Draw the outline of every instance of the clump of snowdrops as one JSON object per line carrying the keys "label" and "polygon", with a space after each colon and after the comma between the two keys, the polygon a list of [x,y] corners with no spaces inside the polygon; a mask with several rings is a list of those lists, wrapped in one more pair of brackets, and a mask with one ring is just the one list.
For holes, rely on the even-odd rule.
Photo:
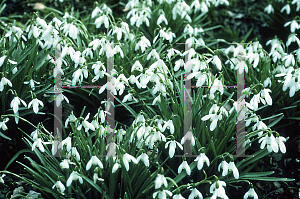
{"label": "clump of snowdrops", "polygon": [[[286,153],[285,143],[286,139],[270,128],[283,118],[282,112],[264,119],[255,113],[260,110],[268,110],[273,104],[273,99],[282,92],[292,98],[299,89],[300,73],[293,54],[285,53],[282,43],[275,39],[270,42],[273,50],[269,53],[264,50],[258,40],[246,45],[236,46],[225,41],[212,38],[205,33],[217,27],[206,27],[200,25],[209,9],[213,9],[221,4],[230,5],[226,0],[200,2],[196,0],[189,5],[183,1],[129,1],[124,8],[128,10],[126,18],[129,22],[115,19],[109,6],[95,4],[95,9],[84,21],[92,24],[94,31],[87,31],[87,25],[74,14],[65,13],[63,17],[51,12],[44,20],[35,14],[24,32],[13,25],[8,25],[7,32],[0,42],[10,44],[17,43],[16,47],[3,51],[0,61],[2,68],[1,97],[10,94],[14,96],[9,105],[13,114],[2,115],[0,126],[5,132],[7,119],[14,116],[16,124],[19,120],[27,121],[36,129],[32,132],[21,131],[27,135],[24,139],[37,159],[25,155],[28,164],[19,162],[33,178],[12,173],[6,170],[1,173],[14,175],[31,184],[47,197],[62,198],[191,198],[199,197],[228,198],[225,187],[240,185],[248,187],[244,197],[258,197],[251,182],[253,180],[276,181],[288,181],[293,179],[266,177],[274,171],[251,172],[260,159],[272,153]],[[60,139],[44,127],[42,123],[36,126],[19,116],[21,102],[27,109],[32,107],[34,114],[38,114],[44,103],[37,99],[38,94],[49,93],[51,84],[41,89],[36,88],[37,82],[29,80],[30,90],[24,93],[32,96],[32,101],[27,105],[13,81],[18,71],[27,70],[37,74],[46,61],[54,65],[53,76],[61,72],[63,85],[70,81],[72,85],[103,85],[98,89],[92,90],[93,95],[102,96],[107,91],[114,95],[114,104],[125,107],[135,119],[131,124],[122,129],[117,124],[113,130],[114,137],[108,141],[108,132],[107,117],[112,109],[111,100],[103,101],[106,106],[97,107],[97,112],[94,116],[82,110],[80,115],[71,114],[63,124],[66,136]],[[245,78],[245,141],[243,145],[246,152],[254,141],[260,143],[260,148],[248,157],[236,157],[236,127],[238,110],[235,95],[236,90],[225,86],[236,85],[236,76],[244,72]],[[196,88],[192,90],[192,126],[185,133],[185,102],[187,93],[184,86],[187,79],[191,79]],[[49,49],[54,49],[58,43],[62,46],[62,60],[61,71],[57,70],[56,64]],[[28,51],[29,61],[24,58],[15,59],[14,51],[26,51],[32,48],[36,49],[34,54],[47,52],[43,58],[37,59]],[[229,45],[227,49],[213,49],[211,43],[221,41]],[[106,69],[106,61],[113,57],[115,68],[109,73]],[[62,93],[60,98],[55,100],[58,105],[67,98]],[[30,63],[19,70],[17,63]],[[193,154],[186,154],[184,146],[190,148]],[[187,71],[192,71],[191,75],[184,77]],[[20,152],[9,163],[6,168],[13,162]],[[134,107],[139,107],[139,112],[134,111]],[[284,81],[277,79],[286,76]],[[276,82],[282,83],[275,86]]]}

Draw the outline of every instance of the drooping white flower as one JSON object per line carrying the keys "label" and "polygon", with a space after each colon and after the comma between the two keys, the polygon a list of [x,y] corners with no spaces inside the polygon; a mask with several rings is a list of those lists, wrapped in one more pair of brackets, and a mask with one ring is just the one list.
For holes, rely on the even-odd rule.
{"label": "drooping white flower", "polygon": [[103,165],[101,161],[95,156],[92,156],[90,160],[89,161],[86,166],[86,170],[89,170],[90,169],[92,165],[97,165],[102,169],[103,169]]}
{"label": "drooping white flower", "polygon": [[156,197],[158,194],[158,198],[161,199],[167,199],[167,195],[172,196],[172,192],[167,190],[160,190],[158,191],[153,193],[153,198],[157,198]]}
{"label": "drooping white flower", "polygon": [[267,148],[269,152],[275,151],[273,152],[277,153],[278,151],[278,144],[274,136],[272,135],[274,134],[269,135],[271,136],[267,135],[266,136],[259,139],[259,143],[261,143],[260,149],[261,148],[262,150],[265,146],[266,144],[267,146]]}
{"label": "drooping white flower", "polygon": [[36,139],[32,146],[32,152],[34,150],[37,145],[42,153],[43,151],[44,153],[44,149],[41,138],[37,138],[39,139]]}
{"label": "drooping white flower", "polygon": [[12,83],[10,81],[10,79],[9,81],[6,77],[5,79],[3,72],[2,74],[2,78],[0,82],[0,92],[2,92],[4,88],[4,86],[8,84],[11,88],[12,87]]}
{"label": "drooping white flower", "polygon": [[139,162],[141,160],[144,162],[145,166],[149,167],[149,158],[147,154],[146,153],[142,153],[139,157],[138,155],[137,162]]}
{"label": "drooping white flower", "polygon": [[25,107],[27,107],[27,104],[24,102],[26,101],[24,101],[18,97],[16,93],[15,92],[15,96],[14,98],[11,102],[10,107],[13,109],[14,113],[17,113],[19,109],[20,102],[22,102]]}
{"label": "drooping white flower", "polygon": [[287,4],[283,7],[282,8],[280,12],[284,12],[284,9],[289,16],[290,12],[291,9],[289,4]]}
{"label": "drooping white flower", "polygon": [[28,107],[29,109],[32,104],[33,108],[33,109],[36,114],[38,113],[39,109],[38,107],[39,105],[43,107],[44,106],[42,101],[38,100],[35,95],[34,93],[34,97],[32,101],[28,104]]}
{"label": "drooping white flower", "polygon": [[212,62],[217,66],[218,70],[221,70],[222,68],[222,66],[221,61],[217,55],[214,55],[213,58]]}
{"label": "drooping white flower", "polygon": [[62,183],[61,181],[57,181],[53,186],[52,189],[54,189],[54,187],[55,187],[60,190],[60,191],[64,196],[65,187]]}
{"label": "drooping white flower", "polygon": [[211,198],[212,199],[217,199],[217,197],[223,198],[224,199],[228,199],[227,195],[226,195],[224,187],[226,186],[226,183],[223,181],[219,181],[219,180],[215,182],[211,185],[210,189],[210,193],[212,193],[213,194]]}
{"label": "drooping white flower", "polygon": [[229,164],[225,161],[224,160],[219,164],[218,169],[219,172],[221,167],[223,169],[222,176],[226,176],[228,174]]}
{"label": "drooping white flower", "polygon": [[290,30],[292,33],[296,31],[295,30],[300,28],[300,27],[297,21],[295,20],[291,20],[293,21],[290,21],[284,24],[284,28],[285,27],[289,25],[290,25]]}
{"label": "drooping white flower", "polygon": [[175,154],[176,144],[180,147],[181,150],[183,150],[183,148],[181,144],[174,140],[170,140],[172,141],[168,141],[165,145],[165,148],[167,148],[170,143],[169,152],[169,157],[172,158],[173,158],[174,154]]}
{"label": "drooping white flower", "polygon": [[197,166],[198,170],[201,170],[203,167],[204,162],[206,162],[207,166],[211,165],[210,164],[210,162],[207,156],[203,153],[202,153],[198,156],[197,157],[194,161],[198,161]]}
{"label": "drooping white flower", "polygon": [[267,12],[269,14],[274,13],[274,9],[272,5],[270,3],[264,10],[264,12]]}
{"label": "drooping white flower", "polygon": [[122,158],[123,158],[123,162],[127,171],[129,170],[129,162],[131,162],[131,161],[136,164],[138,164],[138,161],[134,157],[127,153],[125,153]]}
{"label": "drooping white flower", "polygon": [[68,155],[71,156],[75,156],[77,161],[80,161],[80,154],[78,152],[76,147],[72,147],[71,149],[72,150],[68,152]]}
{"label": "drooping white flower", "polygon": [[166,188],[168,185],[166,178],[165,179],[164,175],[161,174],[157,174],[157,176],[155,180],[155,189],[159,189],[163,184]]}
{"label": "drooping white flower", "polygon": [[286,140],[287,139],[281,136],[278,137],[276,137],[276,141],[279,146],[279,148],[282,153],[286,153],[286,148],[284,143]]}
{"label": "drooping white flower", "polygon": [[188,131],[184,136],[183,138],[182,136],[181,143],[182,144],[184,144],[186,140],[190,140],[193,147],[194,145],[195,147],[195,141],[194,137],[192,133],[192,131]]}
{"label": "drooping white flower", "polygon": [[64,159],[60,164],[60,167],[63,169],[69,169],[69,163],[68,159]]}
{"label": "drooping white flower", "polygon": [[2,131],[3,129],[4,131],[8,129],[5,123],[9,121],[9,118],[2,119],[2,117],[0,117],[0,130],[2,127]]}
{"label": "drooping white flower", "polygon": [[69,187],[74,180],[79,180],[80,183],[83,184],[83,180],[82,177],[79,176],[78,173],[79,172],[73,171],[70,175],[67,181],[67,187]]}
{"label": "drooping white flower", "polygon": [[121,165],[120,164],[116,162],[113,166],[112,171],[112,173],[115,173],[120,167],[121,169]]}
{"label": "drooping white flower", "polygon": [[189,199],[193,199],[198,196],[199,199],[203,199],[203,197],[201,193],[202,192],[200,192],[195,188],[194,187],[191,191],[191,193],[188,198]]}
{"label": "drooping white flower", "polygon": [[230,161],[229,165],[228,166],[229,171],[233,171],[233,174],[236,179],[240,178],[239,177],[239,172],[233,161]]}
{"label": "drooping white flower", "polygon": [[173,199],[185,199],[181,194],[177,194],[173,196]]}
{"label": "drooping white flower", "polygon": [[258,196],[255,191],[254,188],[251,188],[247,191],[249,192],[246,192],[243,198],[244,199],[248,199],[248,197],[250,197],[254,199],[258,199]]}
{"label": "drooping white flower", "polygon": [[172,120],[168,120],[167,123],[166,121],[163,127],[162,132],[164,132],[167,127],[170,131],[172,135],[173,133],[174,135],[174,128],[173,121]]}
{"label": "drooping white flower", "polygon": [[2,179],[7,175],[3,174],[2,175],[0,178],[0,183],[4,184],[4,180]]}
{"label": "drooping white flower", "polygon": [[190,167],[189,166],[187,162],[188,161],[183,161],[179,167],[178,168],[178,173],[179,175],[182,171],[182,169],[185,169],[187,174],[190,175],[191,173]]}

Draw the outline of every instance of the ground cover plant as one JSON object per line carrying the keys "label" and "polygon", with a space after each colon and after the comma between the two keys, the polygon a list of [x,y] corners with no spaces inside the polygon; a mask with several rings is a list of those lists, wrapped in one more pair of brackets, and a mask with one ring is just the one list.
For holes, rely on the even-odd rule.
{"label": "ground cover plant", "polygon": [[[237,1],[217,0],[198,1],[148,0],[82,2],[60,0],[46,3],[28,2],[24,9],[30,9],[23,16],[8,14],[1,14],[0,93],[1,102],[0,133],[3,148],[15,138],[21,138],[25,144],[16,154],[5,161],[0,173],[1,186],[8,191],[0,193],[3,198],[187,198],[248,198],[289,197],[297,197],[299,178],[295,172],[287,176],[279,175],[267,161],[272,162],[272,156],[283,171],[283,167],[279,162],[283,154],[288,153],[299,142],[300,98],[300,70],[298,64],[300,60],[300,42],[298,36],[300,1],[269,1],[258,5],[245,0],[244,13],[237,14]],[[54,97],[54,86],[60,73],[62,85],[95,85],[94,88],[71,88],[63,87],[59,96]],[[61,105],[64,109],[61,124],[63,131],[56,135],[53,123],[55,117],[54,108]],[[283,33],[268,38],[262,31],[277,29],[276,20],[284,21],[279,29],[285,28]],[[253,27],[243,24],[243,18],[248,19],[250,15],[254,15]],[[6,7],[11,4],[4,1],[0,6],[0,13],[7,13]],[[237,136],[243,127],[245,136],[241,142]],[[271,190],[269,182],[285,191]],[[247,156],[242,156],[237,148],[242,148]],[[113,60],[113,69],[108,69],[109,62]],[[13,170],[18,164],[24,171]],[[238,88],[241,82],[243,87],[240,96]],[[115,123],[112,130],[110,121],[112,117]],[[8,189],[13,184],[18,185],[15,189]],[[294,158],[293,163],[298,164],[299,160]]]}

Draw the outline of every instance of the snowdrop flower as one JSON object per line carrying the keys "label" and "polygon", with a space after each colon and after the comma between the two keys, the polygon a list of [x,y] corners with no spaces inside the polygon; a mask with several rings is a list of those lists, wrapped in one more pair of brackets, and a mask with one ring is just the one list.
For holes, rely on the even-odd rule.
{"label": "snowdrop flower", "polygon": [[212,122],[210,126],[210,131],[212,131],[216,128],[218,120],[221,120],[222,119],[222,115],[221,114],[219,115],[218,116],[219,108],[218,106],[214,104],[211,108],[209,114],[201,118],[202,121],[205,121],[209,119],[213,121]]}
{"label": "snowdrop flower", "polygon": [[[252,128],[253,132],[256,128],[256,130],[263,129],[268,129],[267,125],[262,121],[257,118],[253,119],[252,120],[252,121],[256,121],[256,125],[255,123],[254,126]],[[261,136],[263,133],[263,131],[260,131],[256,134],[259,136]]]}
{"label": "snowdrop flower", "polygon": [[102,169],[103,169],[103,165],[101,161],[95,156],[92,156],[90,160],[89,161],[86,166],[86,170],[89,170],[91,167],[91,165],[97,165]]}
{"label": "snowdrop flower", "polygon": [[75,40],[76,39],[78,39],[78,34],[79,32],[77,27],[72,23],[70,24],[65,24],[63,28],[63,31],[65,34],[66,37],[69,33],[69,36]]}
{"label": "snowdrop flower", "polygon": [[280,12],[284,12],[282,11],[286,10],[286,12],[289,16],[290,12],[290,5],[288,4],[286,4],[281,10]]}
{"label": "snowdrop flower", "polygon": [[3,129],[4,131],[8,129],[5,123],[9,121],[9,118],[2,119],[4,118],[0,117],[0,130],[2,127],[2,131]]}
{"label": "snowdrop flower", "polygon": [[121,165],[120,164],[116,162],[113,166],[112,171],[112,173],[115,173],[120,167],[121,169]]}
{"label": "snowdrop flower", "polygon": [[131,161],[136,164],[138,164],[138,161],[132,156],[127,153],[125,153],[122,158],[123,158],[123,162],[127,171],[129,170],[129,162]]}
{"label": "snowdrop flower", "polygon": [[37,145],[42,153],[43,151],[44,153],[44,149],[41,138],[37,138],[39,139],[36,139],[32,146],[32,152],[34,150]]}
{"label": "snowdrop flower", "polygon": [[141,160],[144,162],[145,166],[149,167],[149,158],[147,154],[146,153],[142,153],[139,157],[138,155],[137,162],[139,162]]}
{"label": "snowdrop flower", "polygon": [[220,168],[222,168],[223,169],[222,176],[226,176],[228,174],[229,164],[225,161],[224,160],[219,164],[218,169],[219,173],[220,172]]}
{"label": "snowdrop flower", "polygon": [[187,174],[190,175],[191,173],[190,167],[189,166],[187,162],[188,161],[183,161],[179,167],[178,168],[178,173],[179,175],[182,171],[182,169],[185,169]]}
{"label": "snowdrop flower", "polygon": [[88,132],[89,128],[90,129],[93,131],[95,131],[95,127],[90,123],[87,121],[89,117],[89,114],[91,113],[88,113],[84,120],[83,119],[82,124],[81,124],[77,127],[77,131],[78,129],[80,131],[83,125],[84,129],[85,127],[85,132]]}
{"label": "snowdrop flower", "polygon": [[68,137],[61,142],[61,146],[62,148],[65,144],[66,146],[66,148],[69,153],[71,150],[71,145],[72,147],[71,142],[72,141],[71,137]]}
{"label": "snowdrop flower", "polygon": [[35,94],[33,92],[33,96],[34,96],[32,101],[28,104],[28,107],[29,109],[32,104],[33,108],[33,109],[36,115],[38,113],[39,109],[38,107],[39,105],[43,107],[43,102],[37,99]]}
{"label": "snowdrop flower", "polygon": [[300,41],[297,37],[296,35],[298,34],[292,33],[293,34],[289,35],[288,42],[287,40],[286,46],[288,46],[293,42],[297,42],[299,48],[300,46]]}
{"label": "snowdrop flower", "polygon": [[277,153],[278,151],[278,144],[275,138],[272,133],[269,133],[269,134],[264,137],[263,137],[259,139],[259,143],[261,143],[261,144],[260,148],[263,149],[267,143],[267,148],[269,152],[275,151],[273,152]]}
{"label": "snowdrop flower", "polygon": [[271,87],[272,83],[271,79],[270,78],[269,76],[264,82],[264,87],[269,87],[267,86]]}
{"label": "snowdrop flower", "polygon": [[218,70],[221,70],[222,66],[221,61],[217,55],[213,56],[213,58],[212,62],[217,66]]}
{"label": "snowdrop flower", "polygon": [[282,137],[283,136],[278,136],[277,138],[276,136],[276,141],[279,146],[279,148],[282,153],[286,153],[286,148],[284,142],[286,142],[286,138]]}
{"label": "snowdrop flower", "polygon": [[173,196],[173,199],[185,199],[184,196],[183,198],[181,194],[177,194]]}
{"label": "snowdrop flower", "polygon": [[[19,115],[18,111],[19,107],[21,101],[26,108],[27,106],[27,105],[23,100],[18,97],[16,92],[15,91],[15,96],[13,100],[11,102],[10,106],[13,110],[15,115],[19,116]],[[18,125],[19,118],[17,117],[15,117],[15,121]]]}
{"label": "snowdrop flower", "polygon": [[161,174],[157,174],[157,176],[155,180],[155,189],[159,189],[163,184],[166,188],[168,185],[166,178],[165,179],[164,175]]}
{"label": "snowdrop flower", "polygon": [[137,43],[135,47],[135,51],[137,51],[139,48],[140,47],[143,54],[145,50],[145,49],[150,46],[151,46],[151,44],[149,40],[144,36],[142,36],[140,41],[138,42]]}
{"label": "snowdrop flower", "polygon": [[174,128],[173,121],[172,120],[168,120],[167,123],[166,121],[163,127],[162,132],[164,132],[167,127],[170,131],[172,135],[173,133],[174,135]]}
{"label": "snowdrop flower", "polygon": [[3,72],[2,74],[2,78],[0,82],[0,92],[2,92],[4,88],[4,86],[8,84],[11,88],[12,87],[12,83],[10,81],[10,79],[9,81],[6,77],[5,79]]}
{"label": "snowdrop flower", "polygon": [[191,128],[184,136],[181,140],[181,144],[184,144],[186,140],[191,140],[192,147],[193,146],[195,146],[195,140],[191,130]]}
{"label": "snowdrop flower", "polygon": [[250,189],[249,188],[248,192],[246,192],[243,198],[244,199],[248,199],[249,196],[255,199],[258,199],[258,196],[255,191],[253,187],[253,184]]}
{"label": "snowdrop flower", "polygon": [[54,187],[55,187],[60,190],[60,191],[64,196],[65,187],[62,183],[61,181],[57,181],[53,186],[52,189],[54,189]]}
{"label": "snowdrop flower", "polygon": [[132,72],[135,70],[137,70],[142,71],[143,69],[143,68],[140,62],[137,60],[133,65],[131,69],[131,73]]}
{"label": "snowdrop flower", "polygon": [[233,171],[233,174],[236,179],[240,178],[239,177],[239,172],[233,161],[230,161],[229,165],[228,166],[229,171]]}
{"label": "snowdrop flower", "polygon": [[290,21],[284,24],[284,27],[288,26],[289,24],[290,26],[290,30],[292,33],[296,31],[295,30],[300,28],[300,27],[296,20],[291,20],[293,21]]}
{"label": "snowdrop flower", "polygon": [[213,194],[211,198],[212,199],[217,199],[217,197],[224,198],[224,199],[228,199],[227,194],[226,196],[225,189],[224,190],[223,185],[225,188],[226,184],[224,181],[220,181],[218,180],[212,184],[210,188],[210,193],[214,193]]}
{"label": "snowdrop flower", "polygon": [[191,193],[188,198],[189,199],[193,199],[198,196],[199,199],[203,199],[203,197],[201,193],[202,192],[200,192],[195,188],[194,187],[191,191]]}
{"label": "snowdrop flower", "polygon": [[153,193],[153,198],[157,198],[156,197],[158,193],[158,198],[161,199],[167,199],[167,195],[172,196],[172,192],[171,192],[167,190],[160,190],[158,191]]}
{"label": "snowdrop flower", "polygon": [[25,84],[29,84],[32,90],[34,91],[35,89],[35,85],[33,84],[37,83],[35,84],[39,84],[41,83],[36,81],[32,79],[26,82],[23,83]]}
{"label": "snowdrop flower", "polygon": [[159,55],[156,51],[155,49],[152,49],[149,54],[148,53],[147,60],[148,60],[152,57],[156,58],[156,60],[159,60],[160,59]]}
{"label": "snowdrop flower", "polygon": [[291,54],[287,55],[281,59],[284,61],[285,59],[285,66],[287,67],[291,65],[292,63],[292,66],[295,66],[295,59],[293,55]]}
{"label": "snowdrop flower", "polygon": [[97,14],[101,14],[104,12],[98,7],[96,7],[93,11],[91,17],[91,18],[95,18]]}
{"label": "snowdrop flower", "polygon": [[70,175],[67,181],[67,187],[69,187],[73,181],[74,180],[79,180],[80,183],[83,184],[83,180],[78,174],[78,172],[74,171],[70,174]]}
{"label": "snowdrop flower", "polygon": [[60,164],[60,167],[63,169],[69,169],[69,163],[68,159],[64,159]]}
{"label": "snowdrop flower", "polygon": [[269,92],[273,92],[269,89],[265,89],[267,88],[263,89],[260,93],[261,93],[261,97],[265,98],[265,99],[267,103],[267,104],[271,106],[272,104],[272,99],[270,95],[269,96]]}
{"label": "snowdrop flower", "polygon": [[157,25],[159,25],[164,21],[167,26],[168,24],[168,22],[166,18],[165,19],[165,14],[163,10],[160,9],[159,13],[160,12],[161,13],[157,21]]}
{"label": "snowdrop flower", "polygon": [[222,95],[223,95],[224,89],[222,82],[223,81],[217,80],[219,79],[215,79],[213,84],[210,90],[210,94],[214,94],[216,90],[219,90],[221,94]]}
{"label": "snowdrop flower", "polygon": [[183,148],[181,144],[176,141],[175,142],[175,138],[173,136],[172,138],[173,140],[169,141],[165,144],[165,148],[167,148],[170,143],[169,152],[170,159],[171,157],[172,159],[175,153],[176,144],[181,148],[179,149],[183,150]]}
{"label": "snowdrop flower", "polygon": [[272,5],[270,3],[264,10],[264,12],[267,12],[269,14],[274,13],[274,9]]}
{"label": "snowdrop flower", "polygon": [[69,151],[68,155],[71,156],[75,156],[78,162],[79,160],[80,162],[80,156],[78,152],[76,147],[72,147],[71,150],[72,151]]}
{"label": "snowdrop flower", "polygon": [[4,180],[2,179],[7,175],[3,174],[2,175],[0,178],[0,183],[4,184]]}
{"label": "snowdrop flower", "polygon": [[68,104],[69,102],[69,101],[67,97],[61,93],[55,98],[56,104],[56,105],[58,108],[63,100],[65,100]]}
{"label": "snowdrop flower", "polygon": [[105,15],[103,15],[99,17],[95,20],[94,24],[96,25],[96,28],[100,28],[103,23],[104,23],[106,30],[109,26],[109,21],[107,16]]}
{"label": "snowdrop flower", "polygon": [[198,156],[197,157],[194,161],[198,161],[197,166],[198,170],[201,170],[203,167],[204,162],[206,162],[207,166],[211,165],[210,164],[210,162],[207,156],[203,153],[202,153]]}
{"label": "snowdrop flower", "polygon": [[84,68],[76,70],[73,74],[72,77],[73,77],[72,84],[72,85],[76,85],[76,84],[78,80],[79,84],[81,84],[83,80],[83,75],[86,78],[88,78],[88,71],[86,65]]}

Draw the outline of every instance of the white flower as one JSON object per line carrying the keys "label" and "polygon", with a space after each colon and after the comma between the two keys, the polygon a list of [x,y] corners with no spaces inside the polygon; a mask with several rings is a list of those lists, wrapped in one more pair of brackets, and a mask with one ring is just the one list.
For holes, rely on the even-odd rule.
{"label": "white flower", "polygon": [[91,17],[91,18],[95,18],[97,14],[100,14],[98,13],[102,14],[104,12],[98,7],[96,7],[93,11]]}
{"label": "white flower", "polygon": [[98,173],[94,173],[93,178],[94,183],[96,183],[98,181],[104,181],[104,179],[98,177]]}
{"label": "white flower", "polygon": [[222,67],[221,61],[217,55],[216,54],[213,58],[213,60],[212,60],[215,65],[216,65],[219,71],[220,69],[221,71]]}
{"label": "white flower", "polygon": [[132,156],[127,153],[123,155],[123,162],[127,171],[129,170],[129,162],[131,161],[135,163],[136,164],[138,164],[138,161]]}
{"label": "white flower", "polygon": [[255,191],[254,188],[251,188],[247,191],[249,192],[246,192],[243,198],[244,199],[248,199],[249,196],[255,199],[258,199],[258,196]]}
{"label": "white flower", "polygon": [[299,48],[300,44],[300,41],[297,37],[296,35],[298,34],[292,33],[289,37],[287,42],[286,45],[288,46],[293,42],[297,42]]}
{"label": "white flower", "polygon": [[35,90],[35,85],[33,84],[37,83],[35,84],[39,84],[41,83],[36,81],[32,79],[26,82],[23,83],[26,84],[30,84],[31,89],[34,90]]}
{"label": "white flower", "polygon": [[286,10],[286,12],[289,16],[290,12],[290,8],[291,9],[289,4],[286,4],[281,10],[280,12],[284,12],[282,11]]}
{"label": "white flower", "polygon": [[219,172],[221,167],[223,169],[222,176],[226,176],[228,173],[229,166],[227,162],[223,160],[219,165],[218,168],[218,170]]}
{"label": "white flower", "polygon": [[218,120],[221,120],[222,119],[222,115],[217,115],[217,113],[213,113],[215,114],[209,114],[201,118],[202,121],[207,121],[205,120],[211,119],[212,121],[211,125],[210,126],[210,131],[212,131],[216,128]]}
{"label": "white flower", "polygon": [[3,183],[4,185],[4,181],[3,178],[7,175],[3,174],[2,175],[0,178],[0,183]]}
{"label": "white flower", "polygon": [[223,87],[222,81],[221,81],[217,79],[215,79],[210,91],[210,94],[214,94],[216,90],[219,90],[221,94],[222,95],[223,95],[224,89],[224,85]]}
{"label": "white flower", "polygon": [[96,165],[96,164],[102,169],[103,169],[103,165],[101,161],[95,156],[92,156],[90,160],[89,161],[86,166],[86,170],[89,170],[91,167],[91,165]]}
{"label": "white flower", "polygon": [[295,30],[300,28],[300,27],[296,20],[292,20],[292,21],[285,23],[284,26],[285,27],[289,25],[290,25],[290,30],[292,33],[296,31]]}
{"label": "white flower", "polygon": [[217,199],[217,197],[224,198],[224,199],[228,199],[227,195],[226,197],[225,189],[224,190],[223,186],[225,187],[226,185],[227,184],[223,181],[219,181],[219,180],[215,182],[211,185],[210,189],[210,193],[213,193],[213,197],[212,195],[211,199]]}
{"label": "white flower", "polygon": [[4,88],[4,85],[8,85],[7,84],[11,87],[12,87],[12,83],[10,81],[10,79],[9,81],[6,77],[5,79],[3,72],[2,74],[2,78],[0,82],[0,92],[2,92]]}
{"label": "white flower", "polygon": [[74,171],[70,174],[70,175],[67,181],[67,184],[66,184],[68,188],[70,186],[73,180],[79,180],[80,183],[83,184],[83,180],[82,179],[78,174],[78,172]]}
{"label": "white flower", "polygon": [[143,54],[145,50],[145,49],[150,46],[151,46],[151,44],[149,40],[144,36],[142,36],[140,41],[138,42],[137,43],[135,47],[135,51],[137,51],[139,48],[140,47]]}
{"label": "white flower", "polygon": [[162,132],[164,132],[166,128],[170,129],[171,134],[174,134],[174,128],[173,121],[172,120],[168,120],[167,123],[166,121],[163,127]]}
{"label": "white flower", "polygon": [[286,153],[286,148],[284,143],[286,140],[287,139],[281,136],[278,137],[276,137],[276,141],[279,146],[280,150],[282,153]]}
{"label": "white flower", "polygon": [[21,101],[25,107],[27,107],[26,103],[21,99],[18,97],[16,93],[15,92],[15,96],[14,98],[11,102],[10,106],[13,110],[15,114],[16,112],[17,114],[19,107]]}
{"label": "white flower", "polygon": [[193,199],[198,196],[199,199],[203,199],[203,197],[201,193],[195,188],[193,188],[190,195],[189,195],[188,199]]}
{"label": "white flower", "polygon": [[43,102],[37,99],[35,95],[34,94],[34,98],[28,105],[28,107],[29,109],[32,104],[33,108],[33,109],[36,114],[37,114],[39,110],[38,106],[41,105],[43,108]]}
{"label": "white flower", "polygon": [[273,152],[277,153],[278,151],[278,144],[274,136],[273,135],[272,133],[271,136],[267,135],[264,137],[260,138],[259,143],[262,142],[260,148],[263,149],[267,143],[267,148],[269,152],[275,151]]}
{"label": "white flower", "polygon": [[138,70],[142,71],[143,69],[143,68],[140,62],[137,60],[133,65],[131,69],[131,72],[135,71],[133,70]]}
{"label": "white flower", "polygon": [[195,140],[193,135],[191,131],[188,131],[185,135],[181,140],[181,144],[184,144],[186,140],[191,140],[192,147],[193,146],[195,146]]}
{"label": "white flower", "polygon": [[158,60],[160,59],[159,55],[155,49],[152,49],[148,55],[147,58],[148,61],[151,57],[155,57],[157,61]]}
{"label": "white flower", "polygon": [[261,93],[261,97],[265,98],[265,99],[267,103],[267,104],[271,106],[272,104],[272,99],[270,95],[269,96],[269,92],[273,92],[269,89],[264,89],[259,93]]}
{"label": "white flower", "polygon": [[189,166],[187,162],[188,161],[183,161],[179,167],[178,168],[178,173],[179,175],[182,171],[182,169],[185,169],[187,174],[190,175],[191,173],[190,167]]}
{"label": "white flower", "polygon": [[165,148],[167,148],[170,143],[169,152],[170,159],[171,157],[172,159],[175,153],[176,143],[181,149],[182,151],[183,149],[183,148],[181,144],[174,140],[170,141],[169,141],[165,144]]}
{"label": "white flower", "polygon": [[32,151],[35,149],[36,145],[38,146],[41,152],[44,152],[44,149],[41,138],[37,138],[39,139],[36,139],[32,146]]}
{"label": "white flower", "polygon": [[0,117],[0,130],[2,127],[2,131],[3,129],[4,131],[8,129],[5,123],[10,120],[9,119],[9,118],[2,119],[2,117]]}
{"label": "white flower", "polygon": [[271,79],[270,78],[269,76],[264,82],[264,87],[269,87],[267,86],[271,87],[272,83]]}
{"label": "white flower", "polygon": [[181,194],[177,194],[173,196],[173,199],[185,199],[184,196],[183,198]]}
{"label": "white flower", "polygon": [[95,127],[90,123],[87,121],[89,117],[89,114],[91,113],[88,113],[84,120],[83,119],[82,124],[81,124],[77,127],[77,131],[78,129],[80,131],[83,125],[84,129],[85,127],[85,132],[88,132],[89,128],[90,129],[93,131],[95,131]]}
{"label": "white flower", "polygon": [[68,159],[64,159],[60,164],[60,167],[63,169],[69,169],[69,163]]}
{"label": "white flower", "polygon": [[270,3],[264,10],[264,12],[267,12],[269,14],[274,13],[274,9],[272,5]]}
{"label": "white flower", "polygon": [[67,97],[61,93],[55,98],[56,104],[56,105],[58,108],[63,100],[65,100],[68,104],[69,102],[69,101]]}
{"label": "white flower", "polygon": [[167,190],[161,190],[153,193],[153,198],[157,198],[156,197],[158,193],[158,198],[161,199],[167,199],[166,193],[167,194],[170,196],[172,196],[172,192],[171,192]]}
{"label": "white flower", "polygon": [[207,166],[211,165],[210,164],[210,162],[207,156],[203,153],[202,153],[198,156],[197,157],[194,161],[198,161],[197,166],[198,170],[201,170],[203,167],[204,162],[206,162]]}
{"label": "white flower", "polygon": [[164,175],[161,174],[157,174],[157,176],[155,180],[155,189],[159,189],[163,184],[166,188],[168,185],[166,178],[165,179]]}
{"label": "white flower", "polygon": [[107,16],[105,15],[103,15],[99,17],[95,20],[94,24],[96,25],[96,28],[100,28],[103,23],[103,21],[106,29],[109,27],[109,21]]}
{"label": "white flower", "polygon": [[229,171],[233,171],[233,174],[236,179],[240,178],[239,177],[239,172],[237,168],[234,163],[234,162],[231,161],[229,164],[228,169],[229,167]]}
{"label": "white flower", "polygon": [[138,155],[137,162],[139,162],[141,160],[144,162],[145,166],[149,167],[149,158],[147,154],[146,153],[142,153],[139,157]]}
{"label": "white flower", "polygon": [[112,171],[112,173],[114,173],[119,169],[117,168],[121,168],[121,165],[120,164],[116,162],[113,166]]}
{"label": "white flower", "polygon": [[65,144],[66,146],[66,148],[68,152],[71,151],[71,137],[68,137],[61,142],[61,146],[62,148]]}
{"label": "white flower", "polygon": [[60,190],[61,194],[62,192],[64,196],[65,186],[60,182],[62,181],[58,181],[53,185],[52,189],[54,189],[54,187],[55,187]]}
{"label": "white flower", "polygon": [[74,156],[75,154],[75,156],[78,162],[79,160],[80,162],[80,156],[78,152],[76,147],[72,147],[71,150],[72,151],[69,151],[68,155],[71,156],[69,155]]}
{"label": "white flower", "polygon": [[73,76],[72,85],[74,85],[75,86],[78,80],[79,84],[81,84],[83,80],[83,75],[86,78],[88,78],[88,71],[86,65],[83,69],[79,69],[73,73],[72,78]]}
{"label": "white flower", "polygon": [[164,13],[160,15],[157,21],[157,25],[160,25],[162,22],[163,20],[167,26],[168,24],[168,22],[166,18],[165,17]]}

